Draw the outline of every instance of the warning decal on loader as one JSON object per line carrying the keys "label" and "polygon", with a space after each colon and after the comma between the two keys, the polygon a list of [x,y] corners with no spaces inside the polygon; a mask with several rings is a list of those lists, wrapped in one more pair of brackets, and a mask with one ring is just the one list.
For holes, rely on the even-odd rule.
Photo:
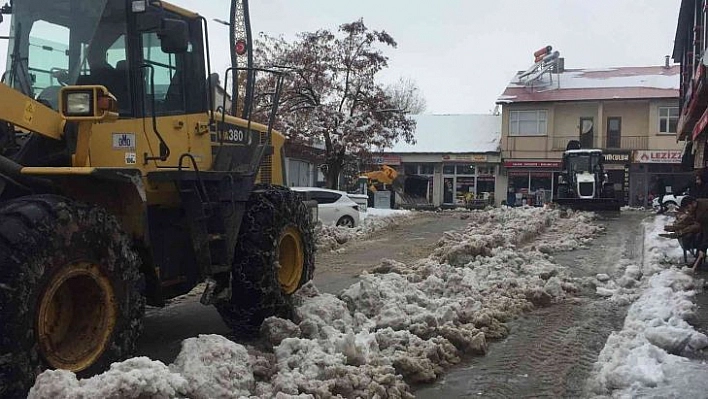
{"label": "warning decal on loader", "polygon": [[24,112],[23,117],[24,121],[31,124],[33,119],[33,117],[35,110],[35,106],[32,100],[27,100],[24,108]]}
{"label": "warning decal on loader", "polygon": [[125,155],[125,164],[132,165],[136,164],[137,162],[137,160],[136,153],[132,152],[126,152]]}

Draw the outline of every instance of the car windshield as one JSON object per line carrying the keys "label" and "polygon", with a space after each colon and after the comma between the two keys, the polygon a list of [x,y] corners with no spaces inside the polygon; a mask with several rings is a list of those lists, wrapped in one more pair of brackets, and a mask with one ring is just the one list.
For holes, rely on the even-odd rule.
{"label": "car windshield", "polygon": [[41,99],[45,90],[47,99],[54,100],[60,86],[80,83],[80,77],[102,68],[115,68],[120,61],[126,59],[124,39],[125,25],[125,5],[123,1],[93,0],[15,0],[12,7],[11,38],[8,46],[6,83],[29,96]]}

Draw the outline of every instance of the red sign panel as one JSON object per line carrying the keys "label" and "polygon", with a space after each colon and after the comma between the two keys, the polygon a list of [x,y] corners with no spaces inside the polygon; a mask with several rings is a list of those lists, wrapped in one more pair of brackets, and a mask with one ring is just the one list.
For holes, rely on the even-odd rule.
{"label": "red sign panel", "polygon": [[561,161],[504,161],[504,167],[511,168],[561,168]]}
{"label": "red sign panel", "polygon": [[676,164],[681,163],[682,156],[682,150],[635,150],[634,153],[633,159],[635,163],[669,163]]}
{"label": "red sign panel", "polygon": [[692,134],[693,141],[694,139],[695,141],[700,134],[700,133],[704,131],[704,130],[708,124],[708,109],[705,110],[703,114],[694,127]]}

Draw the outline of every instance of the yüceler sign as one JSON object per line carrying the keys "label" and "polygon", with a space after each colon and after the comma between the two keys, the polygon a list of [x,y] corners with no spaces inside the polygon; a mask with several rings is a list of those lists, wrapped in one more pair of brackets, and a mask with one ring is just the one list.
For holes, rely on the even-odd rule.
{"label": "y\u00fcceler sign", "polygon": [[508,168],[519,167],[530,167],[551,168],[561,168],[561,162],[557,161],[505,161],[503,166]]}
{"label": "y\u00fcceler sign", "polygon": [[638,163],[660,163],[681,164],[681,150],[635,150],[633,156],[633,162]]}

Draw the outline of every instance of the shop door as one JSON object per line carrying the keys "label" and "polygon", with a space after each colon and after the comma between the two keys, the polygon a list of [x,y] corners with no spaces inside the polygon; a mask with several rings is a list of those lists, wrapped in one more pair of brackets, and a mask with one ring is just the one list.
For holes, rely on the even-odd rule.
{"label": "shop door", "polygon": [[443,184],[443,204],[454,204],[454,192],[455,188],[454,183],[454,177],[445,177]]}
{"label": "shop door", "polygon": [[633,206],[647,206],[646,198],[648,193],[648,182],[647,175],[644,170],[639,171],[632,171],[630,181],[630,204]]}
{"label": "shop door", "polygon": [[624,191],[625,173],[624,169],[619,169],[615,170],[607,170],[608,180],[613,186],[615,194],[615,198],[619,200],[624,202],[625,195]]}

